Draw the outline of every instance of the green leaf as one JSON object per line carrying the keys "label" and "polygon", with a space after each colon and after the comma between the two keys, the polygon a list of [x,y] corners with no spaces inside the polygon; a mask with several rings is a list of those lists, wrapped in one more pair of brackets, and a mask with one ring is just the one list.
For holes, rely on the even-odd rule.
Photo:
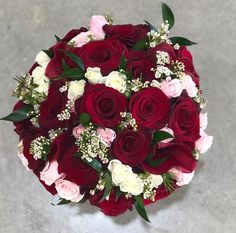
{"label": "green leaf", "polygon": [[41,50],[49,56],[47,57],[50,57],[52,59],[54,55],[53,52],[53,50],[51,49],[47,50]]}
{"label": "green leaf", "polygon": [[173,138],[173,136],[169,133],[165,131],[158,131],[154,133],[153,136],[153,142],[152,140],[153,145],[154,145],[166,139]]}
{"label": "green leaf", "polygon": [[148,25],[151,30],[157,31],[157,28],[153,25],[147,21],[145,19],[144,22]]}
{"label": "green leaf", "polygon": [[170,156],[166,156],[155,160],[152,159],[153,155],[154,154],[149,154],[147,158],[148,163],[153,167],[155,167],[159,166],[166,161],[169,157]]}
{"label": "green leaf", "polygon": [[175,44],[179,44],[181,46],[188,46],[195,45],[198,43],[189,40],[183,37],[172,37],[170,38],[169,38],[172,43]]}
{"label": "green leaf", "polygon": [[73,62],[83,71],[85,71],[85,69],[84,65],[82,61],[78,56],[71,52],[66,50],[62,50],[66,55],[70,57]]}
{"label": "green leaf", "polygon": [[167,4],[163,3],[162,4],[162,15],[164,23],[166,21],[168,21],[169,25],[169,29],[171,29],[173,27],[175,20],[174,15],[172,11]]}
{"label": "green leaf", "polygon": [[147,44],[146,39],[144,39],[139,41],[131,48],[134,50],[143,50],[147,49]]}
{"label": "green leaf", "polygon": [[112,189],[112,180],[110,172],[107,172],[105,175],[105,179],[106,183],[105,184],[105,188],[103,196],[100,202],[101,202],[106,199],[107,196],[111,193]]}
{"label": "green leaf", "polygon": [[68,204],[72,201],[67,200],[63,198],[62,198],[57,194],[58,195],[54,195],[52,199],[51,205],[55,206],[59,205],[63,205]]}
{"label": "green leaf", "polygon": [[83,161],[87,164],[93,168],[98,172],[100,172],[102,170],[102,166],[100,162],[95,158],[93,158],[91,162],[88,162],[88,161],[84,159]]}
{"label": "green leaf", "polygon": [[66,71],[70,69],[71,69],[67,64],[63,58],[62,60],[62,64],[64,71]]}
{"label": "green leaf", "polygon": [[61,200],[57,205],[63,205],[71,203],[71,201],[70,200],[62,199]]}
{"label": "green leaf", "polygon": [[60,42],[62,40],[56,35],[53,36],[55,37],[57,42]]}
{"label": "green leaf", "polygon": [[80,116],[80,122],[83,126],[87,127],[85,126],[88,126],[91,120],[91,119],[88,113],[82,113]]}
{"label": "green leaf", "polygon": [[55,79],[53,80],[59,80],[65,78],[71,78],[76,80],[80,80],[84,78],[84,74],[82,70],[81,72],[81,69],[77,68],[72,68],[74,69],[68,69],[66,70],[60,75]]}
{"label": "green leaf", "polygon": [[33,110],[33,107],[32,107],[28,105],[25,106],[21,108],[16,110],[8,115],[8,116],[1,118],[0,119],[1,120],[16,122],[24,120],[30,117],[30,116],[27,114]]}
{"label": "green leaf", "polygon": [[119,187],[116,187],[116,193],[115,191],[116,201],[120,198],[120,197],[122,194],[122,193]]}
{"label": "green leaf", "polygon": [[138,196],[133,197],[135,198],[135,207],[138,213],[145,221],[150,222],[150,221],[147,215],[143,201],[143,199],[140,195]]}
{"label": "green leaf", "polygon": [[124,55],[124,53],[123,51],[120,61],[119,69],[126,70],[127,61]]}
{"label": "green leaf", "polygon": [[79,202],[80,204],[84,204],[87,200],[84,196]]}

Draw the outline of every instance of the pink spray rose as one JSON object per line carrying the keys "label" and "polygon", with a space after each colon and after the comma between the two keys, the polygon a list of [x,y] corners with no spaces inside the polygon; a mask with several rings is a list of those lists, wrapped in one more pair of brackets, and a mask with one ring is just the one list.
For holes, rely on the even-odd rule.
{"label": "pink spray rose", "polygon": [[180,81],[177,79],[172,79],[169,77],[167,77],[166,80],[164,80],[161,84],[161,89],[165,94],[168,98],[175,97],[173,98],[180,96],[182,92],[182,87]]}
{"label": "pink spray rose", "polygon": [[95,15],[91,17],[90,22],[90,31],[91,31],[93,35],[93,39],[96,40],[103,40],[105,37],[105,33],[103,29],[103,26],[108,23],[105,17],[101,15]]}
{"label": "pink spray rose", "polygon": [[23,151],[23,144],[22,140],[18,143],[17,150],[17,154],[21,161],[24,167],[29,171],[30,171],[29,166],[28,168],[29,163],[26,157],[24,156]]}
{"label": "pink spray rose", "polygon": [[67,180],[60,179],[55,183],[56,185],[55,187],[60,197],[73,202],[78,202],[82,199],[84,195],[81,195],[80,192],[80,186]]}
{"label": "pink spray rose", "polygon": [[205,153],[211,146],[213,142],[213,136],[210,136],[206,134],[203,130],[200,130],[200,136],[201,136],[195,143],[195,149],[199,151],[201,153]]}
{"label": "pink spray rose", "polygon": [[200,117],[199,115],[200,119],[200,127],[203,131],[204,130],[207,128],[208,120],[207,113],[200,113]]}
{"label": "pink spray rose", "polygon": [[190,183],[194,175],[195,170],[191,173],[184,173],[178,169],[177,168],[173,168],[168,171],[173,175],[177,185],[180,186],[186,185]]}
{"label": "pink spray rose", "polygon": [[195,97],[197,95],[198,91],[197,86],[196,88],[196,83],[192,80],[191,76],[187,75],[185,75],[184,82],[184,88],[185,88],[187,92],[190,97]]}
{"label": "pink spray rose", "polygon": [[79,139],[81,134],[85,129],[85,127],[81,124],[79,124],[79,125],[73,128],[73,136],[77,139]]}
{"label": "pink spray rose", "polygon": [[97,130],[97,134],[100,139],[103,143],[104,144],[108,147],[110,147],[112,142],[113,142],[116,137],[116,135],[115,131],[111,130],[113,129],[107,128],[98,128]]}
{"label": "pink spray rose", "polygon": [[45,166],[44,168],[40,173],[40,179],[45,182],[46,185],[50,186],[57,181],[57,180],[62,179],[65,177],[65,174],[59,174],[58,171],[58,165],[57,161],[48,162],[50,161],[48,161]]}
{"label": "pink spray rose", "polygon": [[92,35],[91,31],[86,31],[88,32],[82,32],[72,39],[71,42],[74,42],[74,46],[76,47],[80,47],[89,42],[92,36]]}

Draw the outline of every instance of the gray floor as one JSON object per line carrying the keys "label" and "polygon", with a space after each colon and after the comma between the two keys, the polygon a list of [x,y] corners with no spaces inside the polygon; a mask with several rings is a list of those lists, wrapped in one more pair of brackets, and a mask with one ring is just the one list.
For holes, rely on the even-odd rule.
{"label": "gray floor", "polygon": [[[79,206],[54,207],[50,205],[50,196],[30,173],[24,170],[16,156],[16,148],[17,138],[13,131],[13,125],[0,121],[0,233],[23,233],[27,232],[38,233],[82,233],[119,232],[186,233],[236,233],[236,184],[235,180],[236,170],[236,132],[236,123],[235,119],[236,111],[235,101],[236,97],[236,32],[235,28],[236,18],[236,0],[201,0],[195,1],[183,0],[173,1],[165,1],[173,8],[176,18],[176,24],[173,34],[183,35],[197,41],[200,45],[190,48],[194,55],[196,66],[202,81],[202,88],[209,103],[207,109],[209,113],[209,125],[208,132],[215,136],[214,145],[210,151],[201,158],[200,167],[191,185],[180,190],[173,196],[167,200],[163,201],[157,206],[147,207],[152,224],[145,224],[134,212],[115,219],[105,217],[99,212],[87,205]],[[10,96],[16,84],[12,79],[15,75],[27,71],[38,51],[51,45],[54,41],[53,34],[61,36],[70,29],[88,24],[89,17],[93,14],[103,14],[112,12],[116,23],[140,23],[144,19],[157,24],[161,23],[160,0],[125,0],[114,1],[98,0],[94,1],[70,0],[59,0],[55,1],[37,0],[0,0],[0,54],[1,58],[0,73],[0,115],[4,115],[10,111],[15,99]]]}

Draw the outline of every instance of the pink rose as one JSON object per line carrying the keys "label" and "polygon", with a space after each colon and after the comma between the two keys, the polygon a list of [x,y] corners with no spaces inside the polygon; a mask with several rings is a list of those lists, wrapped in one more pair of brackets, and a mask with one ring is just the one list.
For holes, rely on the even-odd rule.
{"label": "pink rose", "polygon": [[203,131],[204,130],[207,128],[208,120],[207,113],[200,113],[200,117],[199,115],[200,119],[200,127]]}
{"label": "pink rose", "polygon": [[184,173],[178,169],[177,168],[173,168],[169,170],[169,174],[170,173],[173,175],[175,180],[176,180],[176,184],[177,186],[181,186],[186,185],[190,183],[194,175],[195,170],[191,173]]}
{"label": "pink rose", "polygon": [[82,124],[79,124],[79,125],[73,128],[73,136],[77,139],[79,139],[82,132],[84,132],[85,128]]}
{"label": "pink rose", "polygon": [[206,134],[203,130],[200,130],[200,136],[201,136],[195,143],[195,149],[199,151],[201,153],[205,153],[211,146],[213,142],[213,136],[210,136]]}
{"label": "pink rose", "polygon": [[[174,137],[174,133],[172,129],[167,127],[166,125],[164,128],[160,129],[160,131],[164,131],[169,133],[170,134]],[[163,143],[168,143],[173,140],[173,138],[170,138],[166,139],[160,142]]]}
{"label": "pink rose", "polygon": [[165,94],[168,98],[175,97],[173,98],[180,96],[182,92],[182,87],[180,81],[177,79],[172,79],[169,77],[167,77],[166,80],[164,80],[161,84],[161,89]]}
{"label": "pink rose", "polygon": [[113,129],[107,128],[98,128],[97,130],[97,134],[100,139],[104,145],[105,144],[108,147],[110,147],[112,142],[113,142],[116,137],[116,135],[115,131],[111,130]]}
{"label": "pink rose", "polygon": [[17,154],[21,161],[24,167],[29,171],[30,171],[29,166],[28,168],[29,163],[26,157],[24,156],[23,151],[23,144],[22,140],[18,143],[17,150]]}
{"label": "pink rose", "polygon": [[196,83],[192,80],[191,76],[187,75],[185,75],[184,80],[184,88],[185,88],[187,92],[190,97],[195,97],[197,95],[198,91],[197,86],[196,88]]}
{"label": "pink rose", "polygon": [[105,33],[103,29],[103,26],[108,23],[105,17],[100,15],[95,15],[91,17],[90,24],[90,31],[91,31],[93,35],[93,39],[96,40],[103,40],[105,37]]}
{"label": "pink rose", "polygon": [[74,46],[76,47],[80,47],[89,42],[92,36],[92,35],[91,31],[86,31],[88,32],[82,32],[72,39],[70,42],[74,42]]}
{"label": "pink rose", "polygon": [[81,195],[80,192],[80,186],[67,180],[60,179],[55,183],[56,185],[55,187],[60,197],[73,202],[78,202],[82,199],[84,195]]}
{"label": "pink rose", "polygon": [[58,165],[57,161],[52,161],[51,163],[48,161],[45,166],[44,168],[40,173],[40,179],[45,182],[46,185],[50,186],[57,181],[57,180],[62,179],[66,176],[65,175],[64,173],[60,174],[58,172]]}

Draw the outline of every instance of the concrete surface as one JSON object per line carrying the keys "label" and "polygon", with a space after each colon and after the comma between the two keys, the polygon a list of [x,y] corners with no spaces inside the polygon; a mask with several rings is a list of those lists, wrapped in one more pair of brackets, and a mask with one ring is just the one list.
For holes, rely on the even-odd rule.
{"label": "concrete surface", "polygon": [[[200,45],[190,48],[194,55],[196,66],[202,80],[202,88],[209,103],[207,109],[210,118],[208,133],[215,136],[214,145],[210,151],[201,158],[200,167],[191,185],[180,190],[170,198],[161,202],[158,206],[147,207],[152,223],[147,225],[138,217],[135,211],[114,219],[105,217],[98,211],[88,205],[78,206],[54,207],[50,205],[50,196],[32,175],[25,170],[16,156],[16,148],[17,138],[10,123],[0,122],[0,233],[90,233],[112,232],[117,233],[133,232],[138,233],[144,232],[157,233],[236,233],[236,183],[235,179],[236,165],[236,132],[236,123],[235,119],[236,111],[236,79],[235,75],[236,67],[236,48],[235,44],[236,32],[235,28],[236,18],[236,0],[205,0],[191,1],[187,0],[167,1],[175,12],[176,23],[173,34],[183,35],[198,42]],[[0,73],[0,115],[4,115],[10,111],[16,100],[10,96],[16,84],[11,78],[28,70],[37,52],[50,46],[54,41],[53,34],[60,36],[64,35],[69,29],[87,25],[92,14],[103,14],[112,12],[116,23],[140,23],[144,19],[157,24],[161,24],[161,5],[159,0],[126,0],[113,1],[97,0],[93,1],[71,0],[59,0],[55,1],[37,0],[0,0],[0,54],[1,58]]]}

